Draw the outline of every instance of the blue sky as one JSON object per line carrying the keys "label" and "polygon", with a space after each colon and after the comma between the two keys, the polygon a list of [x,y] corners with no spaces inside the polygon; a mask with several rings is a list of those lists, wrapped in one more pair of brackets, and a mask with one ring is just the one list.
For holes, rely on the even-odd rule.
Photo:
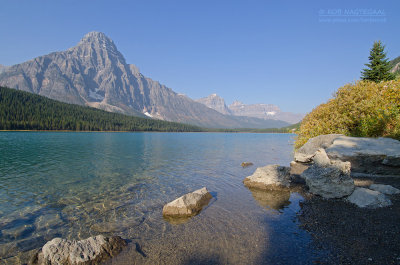
{"label": "blue sky", "polygon": [[165,0],[161,1],[145,0],[141,1],[39,0],[34,1],[2,0],[0,12],[0,64],[13,65],[55,51],[64,50],[77,44],[84,34],[91,31],[100,31],[112,38],[128,63],[136,64],[143,74],[166,85],[177,92],[185,94],[192,98],[200,98],[216,92],[229,104],[236,99],[248,104],[257,103],[269,103],[278,105],[284,111],[305,113],[328,99],[336,89],[345,84],[359,79],[361,70],[368,61],[369,50],[374,40],[383,40],[390,59],[400,56],[400,36],[397,31],[400,24],[400,1],[320,1],[251,1]]}

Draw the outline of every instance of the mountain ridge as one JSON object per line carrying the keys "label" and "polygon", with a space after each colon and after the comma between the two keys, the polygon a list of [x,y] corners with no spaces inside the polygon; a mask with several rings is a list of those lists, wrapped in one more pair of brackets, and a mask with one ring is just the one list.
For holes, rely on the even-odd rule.
{"label": "mountain ridge", "polygon": [[210,128],[263,128],[282,127],[288,125],[286,122],[273,120],[264,120],[251,117],[236,117],[225,115],[187,97],[179,94],[162,84],[142,75],[137,67],[132,64],[127,64],[125,58],[118,50],[114,42],[103,33],[99,32],[89,32],[81,39],[77,45],[61,52],[55,52],[35,58],[26,62],[8,67],[0,76],[0,85],[30,92],[63,102],[94,107],[108,111],[138,116],[147,116],[163,120],[187,123]]}
{"label": "mountain ridge", "polygon": [[266,120],[281,120],[293,124],[297,123],[303,119],[304,115],[302,114],[293,113],[287,112],[282,112],[279,107],[273,104],[266,104],[262,103],[256,104],[245,104],[237,100],[228,106],[226,105],[225,100],[216,94],[212,94],[207,97],[195,100],[223,114],[227,115],[251,117]]}

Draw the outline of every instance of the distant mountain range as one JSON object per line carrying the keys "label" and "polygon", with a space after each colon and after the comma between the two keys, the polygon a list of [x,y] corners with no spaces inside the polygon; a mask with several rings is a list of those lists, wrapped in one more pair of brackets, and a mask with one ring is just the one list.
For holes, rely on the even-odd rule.
{"label": "distant mountain range", "polygon": [[239,101],[234,101],[231,105],[227,106],[223,98],[220,97],[216,94],[211,94],[210,96],[203,98],[197,100],[197,101],[223,114],[228,115],[239,116],[252,117],[267,120],[281,120],[293,124],[298,122],[305,116],[302,114],[298,114],[287,112],[282,112],[278,106],[271,104],[254,104],[246,105]]}
{"label": "distant mountain range", "polygon": [[142,75],[135,65],[127,64],[123,56],[117,49],[113,41],[104,34],[99,32],[90,32],[84,36],[76,46],[64,51],[51,53],[11,67],[0,66],[0,85],[37,94],[63,102],[94,107],[108,111],[137,116],[145,116],[158,119],[185,123],[214,128],[279,128],[299,121],[303,115],[283,114],[277,106],[260,104],[246,105],[237,102],[228,107],[224,106],[217,102],[209,104],[201,99],[197,102],[186,96],[177,93],[156,81]]}

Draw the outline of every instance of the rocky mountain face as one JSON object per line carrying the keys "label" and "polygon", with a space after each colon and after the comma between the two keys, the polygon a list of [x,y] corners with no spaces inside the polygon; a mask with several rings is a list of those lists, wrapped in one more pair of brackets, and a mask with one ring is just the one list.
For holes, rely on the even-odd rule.
{"label": "rocky mountain face", "polygon": [[196,100],[196,101],[205,105],[210,108],[215,110],[223,114],[227,115],[231,115],[231,111],[230,110],[226,105],[224,99],[220,97],[216,94],[211,94],[210,96]]}
{"label": "rocky mountain face", "polygon": [[271,104],[254,104],[246,105],[239,101],[236,101],[229,105],[229,109],[230,109],[233,115],[240,116],[244,116],[255,117],[263,119],[269,119],[275,115],[276,113],[280,112],[280,110],[278,106]]}
{"label": "rocky mountain face", "polygon": [[266,120],[280,120],[289,123],[293,124],[299,122],[304,116],[303,114],[299,114],[287,112],[282,112],[278,106],[271,104],[251,104],[247,105],[239,101],[235,101],[230,106],[226,106],[224,99],[215,94],[213,94],[205,98],[198,99],[197,101],[223,114],[236,116],[243,117],[251,117]]}
{"label": "rocky mountain face", "polygon": [[400,73],[400,56],[396,58],[391,61],[390,60],[391,72],[394,73]]}
{"label": "rocky mountain face", "polygon": [[0,75],[3,71],[4,73],[8,68],[9,67],[0,64]]}
{"label": "rocky mountain face", "polygon": [[117,49],[113,41],[104,34],[99,32],[90,32],[84,36],[78,45],[67,50],[38,57],[29,61],[6,68],[4,72],[0,73],[0,85],[34,93],[64,102],[94,107],[114,112],[152,117],[159,119],[193,124],[206,127],[223,128],[266,128],[287,126],[286,122],[280,121],[259,119],[252,117],[236,117],[225,115],[185,96],[176,93],[171,89],[142,75],[136,66],[127,64],[123,56]]}

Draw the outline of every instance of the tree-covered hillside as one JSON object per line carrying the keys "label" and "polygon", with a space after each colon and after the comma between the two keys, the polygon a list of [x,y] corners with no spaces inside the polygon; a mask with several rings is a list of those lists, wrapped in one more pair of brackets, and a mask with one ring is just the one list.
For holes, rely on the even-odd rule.
{"label": "tree-covered hillside", "polygon": [[84,131],[168,131],[177,132],[202,131],[201,127],[177,123],[129,116],[121,114],[107,112],[97,109],[64,103],[33,94],[4,87],[0,87],[0,130],[61,130]]}

